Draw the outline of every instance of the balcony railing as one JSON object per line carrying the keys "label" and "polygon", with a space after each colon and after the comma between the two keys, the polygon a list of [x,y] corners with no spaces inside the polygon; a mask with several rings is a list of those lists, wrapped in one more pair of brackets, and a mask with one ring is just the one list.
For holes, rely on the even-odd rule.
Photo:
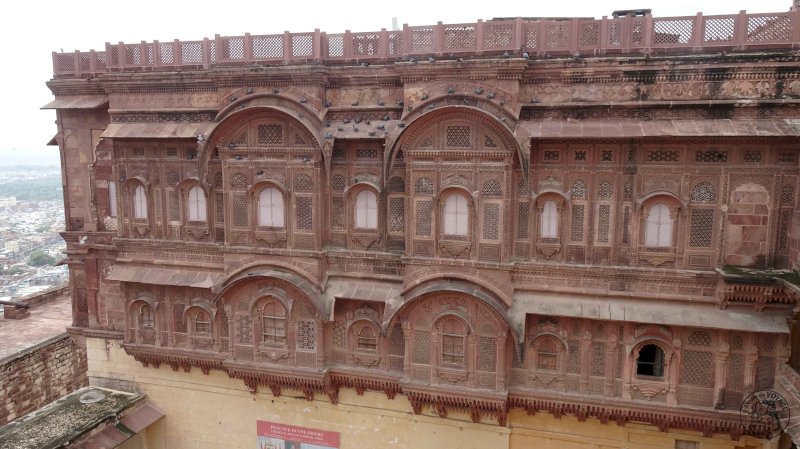
{"label": "balcony railing", "polygon": [[565,55],[689,53],[731,50],[800,48],[800,9],[788,12],[705,16],[699,13],[694,16],[661,18],[649,16],[593,19],[539,20],[520,19],[481,21],[474,23],[415,26],[403,25],[403,30],[328,34],[320,31],[266,35],[222,36],[195,41],[152,42],[107,44],[104,51],[53,53],[54,77],[59,78],[79,78],[103,73],[125,71],[194,69],[233,65],[278,64],[396,61],[418,56],[463,56],[496,55],[508,52],[509,56],[520,57],[526,52],[530,58]]}

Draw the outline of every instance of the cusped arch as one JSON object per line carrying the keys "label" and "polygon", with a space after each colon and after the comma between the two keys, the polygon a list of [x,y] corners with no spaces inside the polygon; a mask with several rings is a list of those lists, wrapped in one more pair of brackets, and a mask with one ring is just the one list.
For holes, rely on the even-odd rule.
{"label": "cusped arch", "polygon": [[309,300],[323,321],[329,321],[329,313],[318,284],[311,277],[305,278],[305,274],[288,267],[278,267],[261,263],[243,267],[237,270],[211,289],[216,295],[213,302],[218,303],[230,291],[242,285],[262,279],[272,279],[284,282],[301,291],[304,296]]}
{"label": "cusped arch", "polygon": [[438,293],[459,293],[464,297],[471,298],[487,306],[499,321],[505,324],[511,334],[517,349],[522,339],[507,312],[508,307],[500,298],[492,292],[485,290],[482,285],[472,282],[459,281],[455,275],[445,279],[440,275],[433,279],[421,279],[413,286],[402,292],[405,302],[385,319],[382,328],[384,333],[388,332],[402,315],[414,305]]}
{"label": "cusped arch", "polygon": [[322,157],[322,145],[323,139],[318,135],[322,124],[318,117],[309,113],[305,114],[296,110],[296,105],[292,108],[287,107],[297,102],[289,102],[285,104],[259,104],[247,103],[249,107],[230,110],[227,115],[222,114],[218,115],[217,122],[210,130],[205,142],[201,145],[200,156],[200,165],[201,173],[207,173],[211,155],[218,146],[232,144],[228,141],[235,136],[242,129],[252,122],[263,119],[274,118],[294,124],[294,129],[304,134],[306,145],[318,151]]}
{"label": "cusped arch", "polygon": [[403,150],[404,145],[414,141],[422,133],[426,132],[430,127],[435,126],[443,120],[456,120],[460,119],[476,123],[484,127],[498,137],[502,146],[517,154],[523,174],[527,180],[528,172],[528,159],[524,149],[514,137],[512,123],[502,115],[493,114],[473,106],[468,106],[447,105],[430,110],[426,107],[416,109],[406,116],[406,126],[400,129],[399,135],[387,135],[387,149],[384,170],[384,179],[388,179],[394,164],[395,156]]}
{"label": "cusped arch", "polygon": [[658,202],[659,199],[664,199],[677,205],[679,210],[687,210],[687,204],[672,192],[661,190],[663,191],[656,191],[649,193],[636,201],[636,207],[637,211],[641,212],[644,205]]}

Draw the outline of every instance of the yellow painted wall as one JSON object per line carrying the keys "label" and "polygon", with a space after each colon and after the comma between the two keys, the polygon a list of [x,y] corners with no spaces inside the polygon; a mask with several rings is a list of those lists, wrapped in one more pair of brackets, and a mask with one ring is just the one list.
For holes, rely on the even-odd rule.
{"label": "yellow painted wall", "polygon": [[147,395],[150,402],[167,415],[149,430],[140,444],[131,443],[130,449],[254,449],[256,445],[256,421],[261,420],[340,432],[342,449],[359,448],[436,449],[447,448],[470,449],[530,449],[604,449],[618,448],[637,449],[674,448],[676,438],[700,442],[699,449],[770,448],[776,447],[774,443],[748,438],[733,442],[726,434],[709,439],[696,432],[660,432],[652,426],[604,424],[591,418],[582,423],[568,416],[557,419],[545,412],[530,416],[520,409],[510,412],[508,427],[472,423],[467,414],[452,414],[444,420],[426,410],[424,415],[415,415],[407,399],[401,395],[390,401],[383,393],[366,392],[360,397],[351,389],[340,389],[338,406],[331,404],[325,396],[309,403],[298,393],[287,389],[281,397],[273,397],[267,388],[253,396],[241,381],[232,379],[217,370],[204,376],[199,369],[173,372],[169,366],[144,368],[131,357],[127,356],[116,341],[86,338],[90,379],[109,378],[135,382],[139,391]]}

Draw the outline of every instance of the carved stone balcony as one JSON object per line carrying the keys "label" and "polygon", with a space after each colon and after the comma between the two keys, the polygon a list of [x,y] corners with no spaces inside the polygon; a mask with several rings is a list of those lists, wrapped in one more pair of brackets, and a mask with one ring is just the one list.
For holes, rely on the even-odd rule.
{"label": "carved stone balcony", "polygon": [[732,304],[752,304],[758,312],[769,306],[796,304],[800,297],[800,276],[796,273],[785,270],[758,270],[725,266],[716,270],[721,276],[721,283],[718,289],[720,307],[724,308]]}

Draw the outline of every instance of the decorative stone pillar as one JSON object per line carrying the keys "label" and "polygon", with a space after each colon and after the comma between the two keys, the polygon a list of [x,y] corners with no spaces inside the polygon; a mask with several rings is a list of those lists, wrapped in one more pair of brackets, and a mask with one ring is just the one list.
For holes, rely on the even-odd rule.
{"label": "decorative stone pillar", "polygon": [[[498,390],[505,391],[506,387],[506,347],[508,335],[504,332],[497,332],[497,341],[495,344],[495,351],[497,351],[497,362],[495,365],[496,376],[495,385]],[[512,347],[514,343],[513,338],[511,341]]]}
{"label": "decorative stone pillar", "polygon": [[404,357],[403,361],[404,365],[404,377],[403,379],[406,383],[412,379],[411,374],[412,368],[411,364],[412,362],[413,352],[412,339],[411,335],[413,331],[409,321],[403,320],[401,324],[403,330],[404,346]]}
{"label": "decorative stone pillar", "polygon": [[726,368],[730,349],[726,332],[721,336],[724,337],[723,342],[719,345],[716,360],[715,369],[714,392],[715,401],[714,405],[716,409],[724,409],[725,405],[725,391],[727,375],[727,371]]}

